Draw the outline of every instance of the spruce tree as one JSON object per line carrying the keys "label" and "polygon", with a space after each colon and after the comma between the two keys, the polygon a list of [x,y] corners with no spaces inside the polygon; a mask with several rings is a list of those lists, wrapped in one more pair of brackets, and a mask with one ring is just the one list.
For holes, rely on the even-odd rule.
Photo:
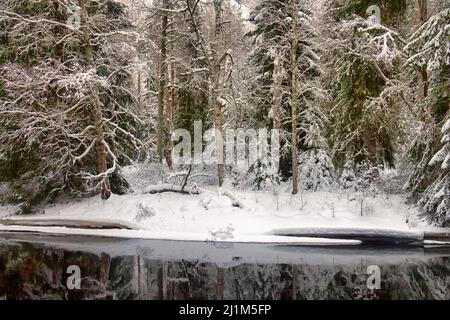
{"label": "spruce tree", "polygon": [[402,37],[397,29],[408,5],[404,0],[387,1],[381,0],[372,2],[380,11],[380,17],[374,15],[366,1],[356,0],[351,0],[340,4],[333,2],[329,5],[328,11],[329,27],[329,54],[327,59],[329,63],[329,82],[333,97],[330,107],[331,116],[329,129],[331,142],[334,150],[335,162],[340,166],[347,162],[346,156],[350,155],[356,164],[369,161],[374,165],[393,167],[395,163],[394,154],[395,137],[399,134],[396,122],[400,115],[399,109],[396,105],[399,84],[397,80],[402,61]]}

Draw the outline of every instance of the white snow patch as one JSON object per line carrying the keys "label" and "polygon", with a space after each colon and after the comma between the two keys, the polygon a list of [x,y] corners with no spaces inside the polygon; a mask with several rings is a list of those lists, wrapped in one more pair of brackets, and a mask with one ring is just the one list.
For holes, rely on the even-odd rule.
{"label": "white snow patch", "polygon": [[[63,232],[71,234],[80,233],[90,235],[94,234],[127,237],[141,237],[151,239],[210,241],[254,242],[289,241],[301,243],[324,242],[316,240],[308,240],[289,237],[277,238],[269,234],[273,229],[296,228],[364,228],[374,230],[393,230],[397,232],[417,232],[435,229],[419,219],[413,219],[418,223],[408,224],[411,219],[418,216],[417,208],[412,208],[405,204],[405,200],[401,195],[368,197],[364,198],[364,204],[370,206],[370,210],[364,211],[361,217],[361,203],[353,194],[341,191],[329,192],[301,192],[297,195],[290,194],[290,187],[287,183],[281,185],[276,194],[272,191],[244,191],[228,187],[220,189],[214,187],[202,189],[200,194],[182,194],[174,192],[147,194],[136,192],[122,196],[112,195],[106,202],[97,197],[81,199],[76,201],[55,203],[44,207],[45,214],[16,217],[20,219],[57,219],[88,220],[116,222],[133,226],[134,230],[93,230],[42,228],[29,230],[42,230],[46,232]],[[214,238],[213,233],[226,228],[232,226],[227,236]],[[11,226],[0,226],[0,230],[27,230],[25,227]],[[158,188],[146,187],[146,191]]]}

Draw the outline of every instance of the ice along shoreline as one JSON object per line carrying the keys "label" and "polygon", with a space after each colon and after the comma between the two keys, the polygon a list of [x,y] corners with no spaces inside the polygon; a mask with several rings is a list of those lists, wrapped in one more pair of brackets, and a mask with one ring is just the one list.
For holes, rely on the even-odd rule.
{"label": "ice along shoreline", "polygon": [[113,220],[59,218],[55,219],[43,217],[36,218],[18,217],[14,218],[0,219],[0,233],[25,233],[53,235],[72,235],[120,238],[186,241],[208,241],[220,243],[248,243],[277,244],[315,246],[330,246],[337,245],[341,246],[365,244],[370,245],[389,245],[393,246],[416,245],[450,245],[450,231],[410,231],[382,228],[332,228],[326,227],[304,228],[278,228],[262,234],[228,234],[213,233],[209,234],[188,232],[162,232],[140,229],[138,225],[127,221]]}

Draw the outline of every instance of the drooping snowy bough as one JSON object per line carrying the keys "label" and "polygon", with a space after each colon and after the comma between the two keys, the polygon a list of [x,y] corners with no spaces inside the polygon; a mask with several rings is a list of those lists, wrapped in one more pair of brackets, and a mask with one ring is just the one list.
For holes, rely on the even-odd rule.
{"label": "drooping snowy bough", "polygon": [[130,155],[137,155],[142,142],[138,133],[145,123],[144,117],[137,112],[133,105],[135,98],[131,92],[129,76],[133,50],[129,42],[136,38],[136,34],[127,31],[131,24],[125,17],[124,6],[118,2],[102,0],[93,3],[82,0],[75,1],[79,9],[80,26],[69,25],[70,18],[69,1],[3,1],[0,10],[0,32],[5,35],[0,40],[3,47],[0,57],[0,141],[0,170],[20,196],[30,204],[52,195],[61,190],[70,190],[83,193],[101,191],[102,199],[107,199],[111,191],[119,192],[126,184],[119,174],[120,165],[132,161]]}

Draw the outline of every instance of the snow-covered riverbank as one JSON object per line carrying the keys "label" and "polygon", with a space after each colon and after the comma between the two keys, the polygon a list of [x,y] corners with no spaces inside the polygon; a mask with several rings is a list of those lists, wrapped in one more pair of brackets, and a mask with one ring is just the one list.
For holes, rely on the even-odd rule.
{"label": "snow-covered riverbank", "polygon": [[21,219],[71,221],[96,221],[112,224],[116,223],[133,230],[126,230],[106,228],[105,230],[68,228],[35,224],[26,226],[0,226],[1,231],[33,231],[51,233],[115,236],[119,237],[174,240],[250,242],[312,244],[359,244],[355,241],[276,236],[272,235],[275,229],[297,228],[302,230],[327,229],[329,234],[334,229],[350,229],[366,230],[370,233],[383,232],[394,234],[419,234],[424,231],[438,230],[418,219],[416,209],[405,204],[405,199],[397,194],[363,198],[351,193],[339,192],[304,192],[294,196],[289,193],[289,186],[285,185],[276,193],[269,191],[238,191],[232,188],[204,188],[200,194],[193,195],[168,192],[152,194],[137,192],[121,196],[115,195],[105,202],[98,197],[86,198],[75,201],[60,201],[42,208],[42,214],[25,216],[11,216],[12,208],[3,207],[2,215],[14,219]]}

